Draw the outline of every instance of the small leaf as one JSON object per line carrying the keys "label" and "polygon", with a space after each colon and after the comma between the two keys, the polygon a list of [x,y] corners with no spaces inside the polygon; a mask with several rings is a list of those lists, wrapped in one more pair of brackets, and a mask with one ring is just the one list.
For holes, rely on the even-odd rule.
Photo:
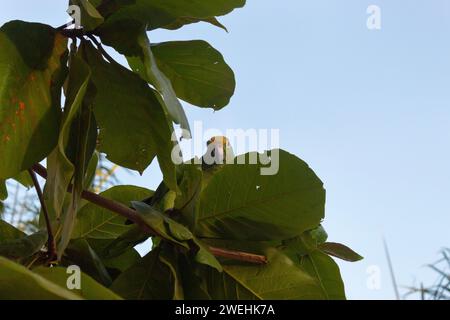
{"label": "small leaf", "polygon": [[201,240],[195,239],[194,240],[195,243],[199,248],[195,256],[196,263],[197,262],[201,264],[207,265],[215,269],[219,272],[222,272],[223,270],[222,266],[212,253],[209,250],[207,246]]}
{"label": "small leaf", "polygon": [[338,258],[344,260],[352,262],[355,262],[363,259],[364,258],[348,247],[342,244],[338,243],[328,242],[326,242],[320,245],[319,244],[319,249],[328,254]]}

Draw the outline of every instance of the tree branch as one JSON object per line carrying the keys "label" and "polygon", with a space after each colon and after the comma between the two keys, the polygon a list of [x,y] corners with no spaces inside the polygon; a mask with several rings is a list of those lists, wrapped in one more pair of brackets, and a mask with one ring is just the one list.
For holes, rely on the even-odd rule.
{"label": "tree branch", "polygon": [[43,194],[35,173],[33,170],[29,169],[28,171],[30,175],[36,190],[36,192],[38,196],[44,216],[48,235],[48,256],[50,261],[53,261],[56,257],[56,245],[48,212],[44,199]]}
{"label": "tree branch", "polygon": [[[148,225],[136,211],[117,202],[103,197],[90,191],[84,190],[81,195],[82,198],[92,203],[116,213],[132,221],[144,231],[153,236],[159,236],[163,238],[159,233]],[[267,263],[267,258],[264,256],[244,252],[234,251],[213,247],[209,247],[210,252],[215,256],[225,258],[257,264],[263,264]],[[38,174],[45,179],[47,179],[47,172],[46,168],[39,164],[35,164],[32,169]],[[72,192],[72,186],[69,186],[68,192]]]}

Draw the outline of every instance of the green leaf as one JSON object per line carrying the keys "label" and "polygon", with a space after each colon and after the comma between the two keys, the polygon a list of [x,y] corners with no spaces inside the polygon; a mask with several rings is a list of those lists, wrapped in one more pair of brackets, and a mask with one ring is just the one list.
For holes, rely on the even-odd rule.
{"label": "green leaf", "polygon": [[[126,242],[124,238],[123,238],[133,230],[137,230],[142,231],[135,226],[134,227],[121,236],[114,240],[108,239],[87,239],[89,244],[100,258],[114,280],[120,274],[141,260],[141,256],[134,247],[137,243],[130,243],[133,241]],[[148,236],[138,243],[140,243],[148,239]]]}
{"label": "green leaf", "polygon": [[354,262],[359,261],[363,259],[364,258],[348,247],[342,244],[338,243],[328,242],[326,242],[320,245],[319,244],[319,249],[328,254],[343,260]]}
{"label": "green leaf", "polygon": [[210,270],[208,278],[208,291],[213,299],[240,300],[264,300],[268,299],[283,300],[312,299],[323,299],[325,298],[317,281],[300,268],[295,265],[292,260],[278,250],[272,248],[265,251],[268,258],[268,264],[259,266],[251,265],[224,265],[224,272],[221,274],[216,271]]}
{"label": "green leaf", "polygon": [[92,69],[92,80],[97,90],[94,102],[94,113],[100,129],[98,150],[107,154],[107,158],[118,165],[143,172],[157,155],[159,164],[163,173],[165,183],[173,190],[177,190],[175,165],[171,158],[172,148],[174,144],[171,139],[173,129],[167,120],[165,113],[157,97],[157,93],[148,87],[148,84],[132,72],[117,64],[109,63],[104,60],[98,52],[90,43],[84,42],[83,47],[86,56],[86,60]]}
{"label": "green leaf", "polygon": [[317,245],[319,245],[323,243],[328,239],[328,235],[322,225],[318,225],[320,226],[310,231],[311,237],[316,241]]}
{"label": "green leaf", "polygon": [[199,248],[195,256],[195,261],[201,264],[207,265],[215,269],[219,272],[222,272],[223,270],[222,266],[216,258],[209,250],[206,244],[204,244],[201,240],[195,239],[194,240],[195,243]]}
{"label": "green leaf", "polygon": [[166,42],[152,45],[151,49],[156,59],[157,64],[160,70],[169,78],[178,97],[196,106],[213,108],[214,110],[218,110],[226,106],[229,102],[234,93],[236,84],[234,74],[230,67],[226,63],[221,53],[212,47],[209,43],[199,40],[192,41],[182,41]]}
{"label": "green leaf", "polygon": [[193,239],[193,234],[184,226],[178,223],[171,219],[167,216],[156,210],[152,207],[142,202],[133,201],[132,205],[141,216],[148,226],[157,231],[160,236],[164,239],[170,242],[181,245],[188,249],[189,247],[186,241]]}
{"label": "green leaf", "polygon": [[[189,132],[190,130],[188,120],[181,104],[177,97],[171,82],[164,73],[160,71],[156,60],[152,52],[149,40],[145,31],[142,31],[138,37],[137,42],[141,49],[141,54],[136,57],[127,57],[130,67],[144,79],[155,87],[161,95],[163,103],[167,112],[175,123],[180,124],[181,128]],[[186,138],[190,138],[190,135],[185,135]]]}
{"label": "green leaf", "polygon": [[92,277],[97,281],[106,286],[110,286],[112,284],[112,280],[103,262],[94,250],[90,245],[85,239],[78,239],[76,240],[72,240],[67,248],[64,253],[63,262],[66,266],[72,265],[76,265],[80,267],[84,272],[88,274]]}
{"label": "green leaf", "polygon": [[66,154],[66,150],[69,140],[72,124],[76,117],[81,106],[86,93],[90,77],[90,72],[89,68],[79,56],[79,54],[71,57],[71,71],[67,80],[68,88],[66,93],[65,112],[60,131],[58,135],[58,142],[57,146],[49,156],[47,162],[48,178],[44,190],[44,195],[46,199],[48,210],[53,221],[61,218],[64,202],[66,198],[68,187],[72,179],[75,168],[73,164]]}
{"label": "green leaf", "polygon": [[201,0],[182,1],[176,0],[136,0],[135,2],[127,3],[117,8],[114,13],[110,15],[106,22],[107,25],[122,20],[137,20],[147,25],[147,30],[153,30],[157,28],[163,28],[167,26],[171,26],[181,18],[189,18],[189,24],[194,19],[202,20],[224,15],[237,8],[245,6],[245,0],[217,0],[213,1]]}
{"label": "green leaf", "polygon": [[12,240],[16,240],[20,238],[22,238],[26,236],[26,234],[21,231],[8,223],[0,219],[0,243],[5,241]]}
{"label": "green leaf", "polygon": [[322,289],[327,299],[334,300],[341,300],[346,299],[345,294],[344,286],[338,266],[328,255],[317,250],[316,250],[300,258],[299,265],[312,276],[316,278]]}
{"label": "green leaf", "polygon": [[104,18],[101,15],[97,10],[94,5],[89,2],[89,0],[70,0],[70,5],[76,5],[80,8],[81,12],[81,19],[80,23],[84,31],[91,31],[95,29],[104,22]]}
{"label": "green leaf", "polygon": [[59,125],[60,109],[57,90],[53,87],[59,84],[56,80],[60,75],[63,60],[66,52],[67,41],[52,28],[46,25],[19,21],[13,21],[7,23],[0,28],[0,47],[2,48],[0,56],[0,81],[2,85],[0,89],[0,147],[1,160],[0,165],[0,178],[7,178],[12,177],[44,159],[56,145]]}
{"label": "green leaf", "polygon": [[112,290],[121,296],[126,299],[141,300],[168,300],[173,298],[174,294],[174,289],[173,282],[168,280],[171,276],[171,272],[167,265],[161,262],[159,258],[160,254],[160,249],[157,248],[149,253],[141,259],[141,261],[124,272],[116,279],[111,287]]}
{"label": "green leaf", "polygon": [[[246,240],[280,240],[294,237],[318,226],[324,216],[325,194],[322,183],[306,163],[295,156],[283,150],[271,150],[272,166],[278,165],[279,171],[274,175],[261,175],[262,164],[246,164],[226,165],[217,173],[213,176],[201,196],[196,228],[193,233],[199,237]],[[248,162],[258,154],[255,153],[239,156],[236,163]]]}
{"label": "green leaf", "polygon": [[[89,300],[119,300],[123,299],[109,289],[103,286],[97,282],[89,276],[81,272],[80,275],[81,275],[80,284],[81,289],[75,289],[71,290],[72,294],[76,294],[81,298]],[[39,267],[32,270],[40,276],[62,287],[66,287],[68,279],[71,275],[67,273],[67,268],[57,267],[48,268],[44,267]]]}
{"label": "green leaf", "polygon": [[13,259],[26,258],[38,252],[42,249],[46,242],[48,238],[47,231],[39,231],[39,232],[16,239],[2,240],[0,242],[0,255]]}
{"label": "green leaf", "polygon": [[52,282],[37,274],[32,272],[24,267],[5,258],[0,257],[0,280],[1,286],[0,295],[0,299],[15,299],[38,300],[49,300],[60,299],[81,300],[80,296]]}
{"label": "green leaf", "polygon": [[[94,204],[88,203],[78,213],[72,238],[114,239],[121,235],[132,227],[132,225],[126,225],[125,223],[127,219],[117,214]],[[143,199],[150,196],[154,193],[147,189],[134,186],[123,185],[113,187],[101,193],[100,195],[105,198],[116,201],[127,206],[130,206],[131,202],[138,199]]]}
{"label": "green leaf", "polygon": [[[48,177],[46,187],[44,192],[50,204],[49,209],[53,219],[58,219],[60,222],[57,232],[57,253],[59,259],[69,243],[75,222],[76,215],[81,199],[86,151],[89,124],[85,118],[85,114],[90,115],[90,111],[86,109],[86,102],[89,82],[91,75],[89,67],[83,60],[80,52],[75,53],[73,49],[70,61],[70,70],[67,89],[63,120],[59,136],[57,147],[48,158]],[[72,194],[67,198],[71,200],[63,211],[64,201],[66,197],[67,190],[69,185],[73,180],[73,185]],[[73,138],[73,130],[75,123],[76,138]],[[75,158],[69,155],[77,154]]]}

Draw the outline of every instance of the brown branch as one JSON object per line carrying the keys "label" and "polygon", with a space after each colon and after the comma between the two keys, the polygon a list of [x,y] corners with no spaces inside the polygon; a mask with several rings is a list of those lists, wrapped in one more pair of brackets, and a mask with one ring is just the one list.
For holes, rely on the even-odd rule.
{"label": "brown branch", "polygon": [[28,171],[30,175],[36,190],[36,192],[38,196],[44,216],[48,235],[48,245],[47,243],[48,251],[48,257],[50,261],[54,260],[56,256],[56,245],[48,212],[47,207],[44,200],[43,194],[35,173],[33,170],[29,169]]}
{"label": "brown branch", "polygon": [[265,256],[248,253],[244,252],[228,250],[209,246],[209,249],[212,254],[217,257],[220,257],[229,259],[236,260],[253,263],[258,264],[265,264],[267,263],[267,259]]}
{"label": "brown branch", "polygon": [[[136,211],[117,202],[103,197],[90,191],[85,190],[81,193],[82,198],[98,206],[116,213],[132,221],[144,231],[153,236],[159,236],[163,238],[159,233],[148,225]],[[264,264],[268,262],[265,256],[243,252],[226,250],[221,248],[209,247],[210,252],[215,256],[225,258],[257,264]],[[35,164],[32,169],[38,174],[45,179],[47,178],[47,172],[46,168],[39,164]],[[72,192],[72,186],[69,186],[68,192]]]}

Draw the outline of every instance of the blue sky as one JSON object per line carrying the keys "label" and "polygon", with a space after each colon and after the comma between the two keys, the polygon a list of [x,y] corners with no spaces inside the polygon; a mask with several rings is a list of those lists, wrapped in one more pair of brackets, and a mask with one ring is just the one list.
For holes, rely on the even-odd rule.
{"label": "blue sky", "polygon": [[[410,1],[318,0],[310,1],[288,0],[248,0],[247,6],[220,20],[228,27],[230,33],[205,25],[192,25],[175,32],[151,32],[150,37],[153,42],[172,40],[205,39],[222,52],[236,73],[237,91],[229,106],[218,112],[186,106],[190,121],[201,120],[205,128],[279,128],[281,147],[306,160],[324,182],[327,190],[326,227],[331,240],[347,244],[365,256],[365,260],[356,264],[339,262],[349,298],[377,299],[394,297],[382,244],[382,237],[387,238],[399,284],[408,285],[419,279],[429,283],[435,278],[423,265],[437,259],[440,247],[449,246],[450,207],[448,201],[450,190],[450,3],[446,0]],[[16,0],[3,3],[0,13],[0,24],[12,19],[46,22],[57,27],[66,21],[65,1],[43,0],[38,1]],[[153,164],[142,177],[121,173],[122,182],[155,187],[162,177]],[[381,8],[382,30],[370,32],[366,26],[366,8],[373,3]],[[381,286],[378,291],[367,288],[369,266],[379,266],[381,273]]]}

